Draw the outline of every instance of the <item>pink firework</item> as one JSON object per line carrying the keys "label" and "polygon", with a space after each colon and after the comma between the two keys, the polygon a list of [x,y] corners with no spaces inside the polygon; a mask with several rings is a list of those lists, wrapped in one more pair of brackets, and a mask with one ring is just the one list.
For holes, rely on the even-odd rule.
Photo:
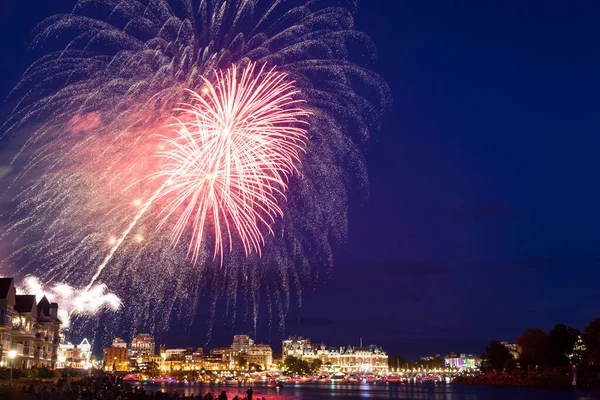
{"label": "pink firework", "polygon": [[278,201],[285,198],[288,179],[300,161],[299,154],[305,150],[308,112],[302,109],[303,101],[297,100],[294,82],[284,73],[257,68],[251,63],[239,73],[235,66],[224,72],[216,72],[214,84],[207,80],[199,92],[190,91],[191,101],[182,106],[176,127],[177,137],[165,139],[164,150],[158,154],[162,161],[160,171],[153,174],[152,178],[162,178],[165,183],[158,192],[156,201],[164,200],[165,205],[160,212],[161,225],[172,219],[173,244],[178,243],[189,228],[193,234],[187,251],[196,263],[203,242],[210,234],[214,239],[214,257],[220,254],[222,259],[225,245],[232,251],[234,237],[239,238],[247,256],[254,251],[260,254],[265,232],[273,233],[271,226],[276,218],[284,216]]}

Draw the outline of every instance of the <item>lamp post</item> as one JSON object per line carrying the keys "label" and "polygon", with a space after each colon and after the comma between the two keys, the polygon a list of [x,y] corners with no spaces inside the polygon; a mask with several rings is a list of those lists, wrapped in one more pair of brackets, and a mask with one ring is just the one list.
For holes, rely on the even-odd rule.
{"label": "lamp post", "polygon": [[10,359],[10,379],[9,377],[10,386],[12,386],[12,373],[14,360],[17,354],[16,350],[10,350],[8,353],[8,355]]}

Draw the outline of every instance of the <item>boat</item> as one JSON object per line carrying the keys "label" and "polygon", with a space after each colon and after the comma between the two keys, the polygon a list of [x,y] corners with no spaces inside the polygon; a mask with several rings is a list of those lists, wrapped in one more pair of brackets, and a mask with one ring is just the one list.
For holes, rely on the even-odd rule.
{"label": "boat", "polygon": [[346,378],[344,374],[339,372],[336,373],[330,376],[330,381],[335,382],[340,382],[344,380]]}
{"label": "boat", "polygon": [[271,384],[272,387],[284,387],[284,383],[280,381],[272,381]]}
{"label": "boat", "polygon": [[171,383],[175,381],[170,377],[168,376],[160,376],[158,377],[153,377],[149,379],[149,382],[152,383]]}
{"label": "boat", "polygon": [[388,375],[385,377],[385,381],[389,383],[401,383],[402,380],[401,377],[400,377],[396,375]]}
{"label": "boat", "polygon": [[369,384],[374,384],[378,382],[379,381],[378,377],[374,376],[368,376],[365,378],[365,382]]}
{"label": "boat", "polygon": [[128,382],[136,382],[140,381],[139,375],[135,374],[128,374],[123,377],[122,380]]}
{"label": "boat", "polygon": [[422,383],[436,382],[438,380],[434,377],[422,377],[418,380]]}

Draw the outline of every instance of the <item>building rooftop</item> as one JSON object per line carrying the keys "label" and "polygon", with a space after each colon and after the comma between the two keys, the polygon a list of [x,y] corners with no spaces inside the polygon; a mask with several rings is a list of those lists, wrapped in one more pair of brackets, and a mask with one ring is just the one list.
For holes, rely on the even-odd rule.
{"label": "building rooftop", "polygon": [[46,297],[45,295],[40,301],[38,304],[38,316],[42,316],[42,312],[44,316],[49,317],[50,315],[50,303]]}
{"label": "building rooftop", "polygon": [[4,299],[8,297],[9,290],[13,281],[13,278],[0,278],[0,299]]}
{"label": "building rooftop", "polygon": [[36,295],[16,295],[15,301],[16,300],[14,309],[19,313],[23,313],[32,312],[34,307],[36,304]]}

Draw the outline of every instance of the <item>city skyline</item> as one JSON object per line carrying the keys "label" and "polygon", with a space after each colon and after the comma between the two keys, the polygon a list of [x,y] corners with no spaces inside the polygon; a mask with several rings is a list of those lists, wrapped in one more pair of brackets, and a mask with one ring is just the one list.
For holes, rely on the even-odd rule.
{"label": "city skyline", "polygon": [[[260,342],[275,343],[290,335],[300,335],[341,345],[357,343],[360,337],[382,346],[390,354],[416,358],[422,355],[458,351],[478,354],[490,339],[511,341],[530,325],[550,329],[558,321],[581,329],[599,313],[594,283],[598,277],[598,236],[600,191],[594,185],[600,172],[595,150],[598,144],[595,98],[599,30],[595,18],[600,12],[599,5],[580,5],[568,10],[552,5],[541,9],[528,2],[471,5],[441,4],[432,8],[419,1],[400,2],[375,0],[360,3],[355,26],[373,38],[379,58],[372,68],[390,84],[395,106],[383,121],[383,128],[372,137],[366,154],[370,183],[369,196],[358,193],[350,199],[348,241],[334,247],[334,269],[321,275],[314,291],[304,290],[302,308],[294,307],[286,317],[284,333],[263,313],[254,332],[253,321],[218,320],[209,328],[209,306],[206,296],[191,321],[179,321],[161,336],[170,347],[187,347],[197,342],[220,348],[233,333],[252,332]],[[73,1],[62,0],[29,6],[25,1],[4,1],[0,7],[0,48],[5,56],[0,63],[0,96],[4,99],[36,55],[26,50],[31,30],[42,19],[70,9]],[[0,158],[0,175],[12,168]],[[0,157],[7,153],[0,144]]]}

